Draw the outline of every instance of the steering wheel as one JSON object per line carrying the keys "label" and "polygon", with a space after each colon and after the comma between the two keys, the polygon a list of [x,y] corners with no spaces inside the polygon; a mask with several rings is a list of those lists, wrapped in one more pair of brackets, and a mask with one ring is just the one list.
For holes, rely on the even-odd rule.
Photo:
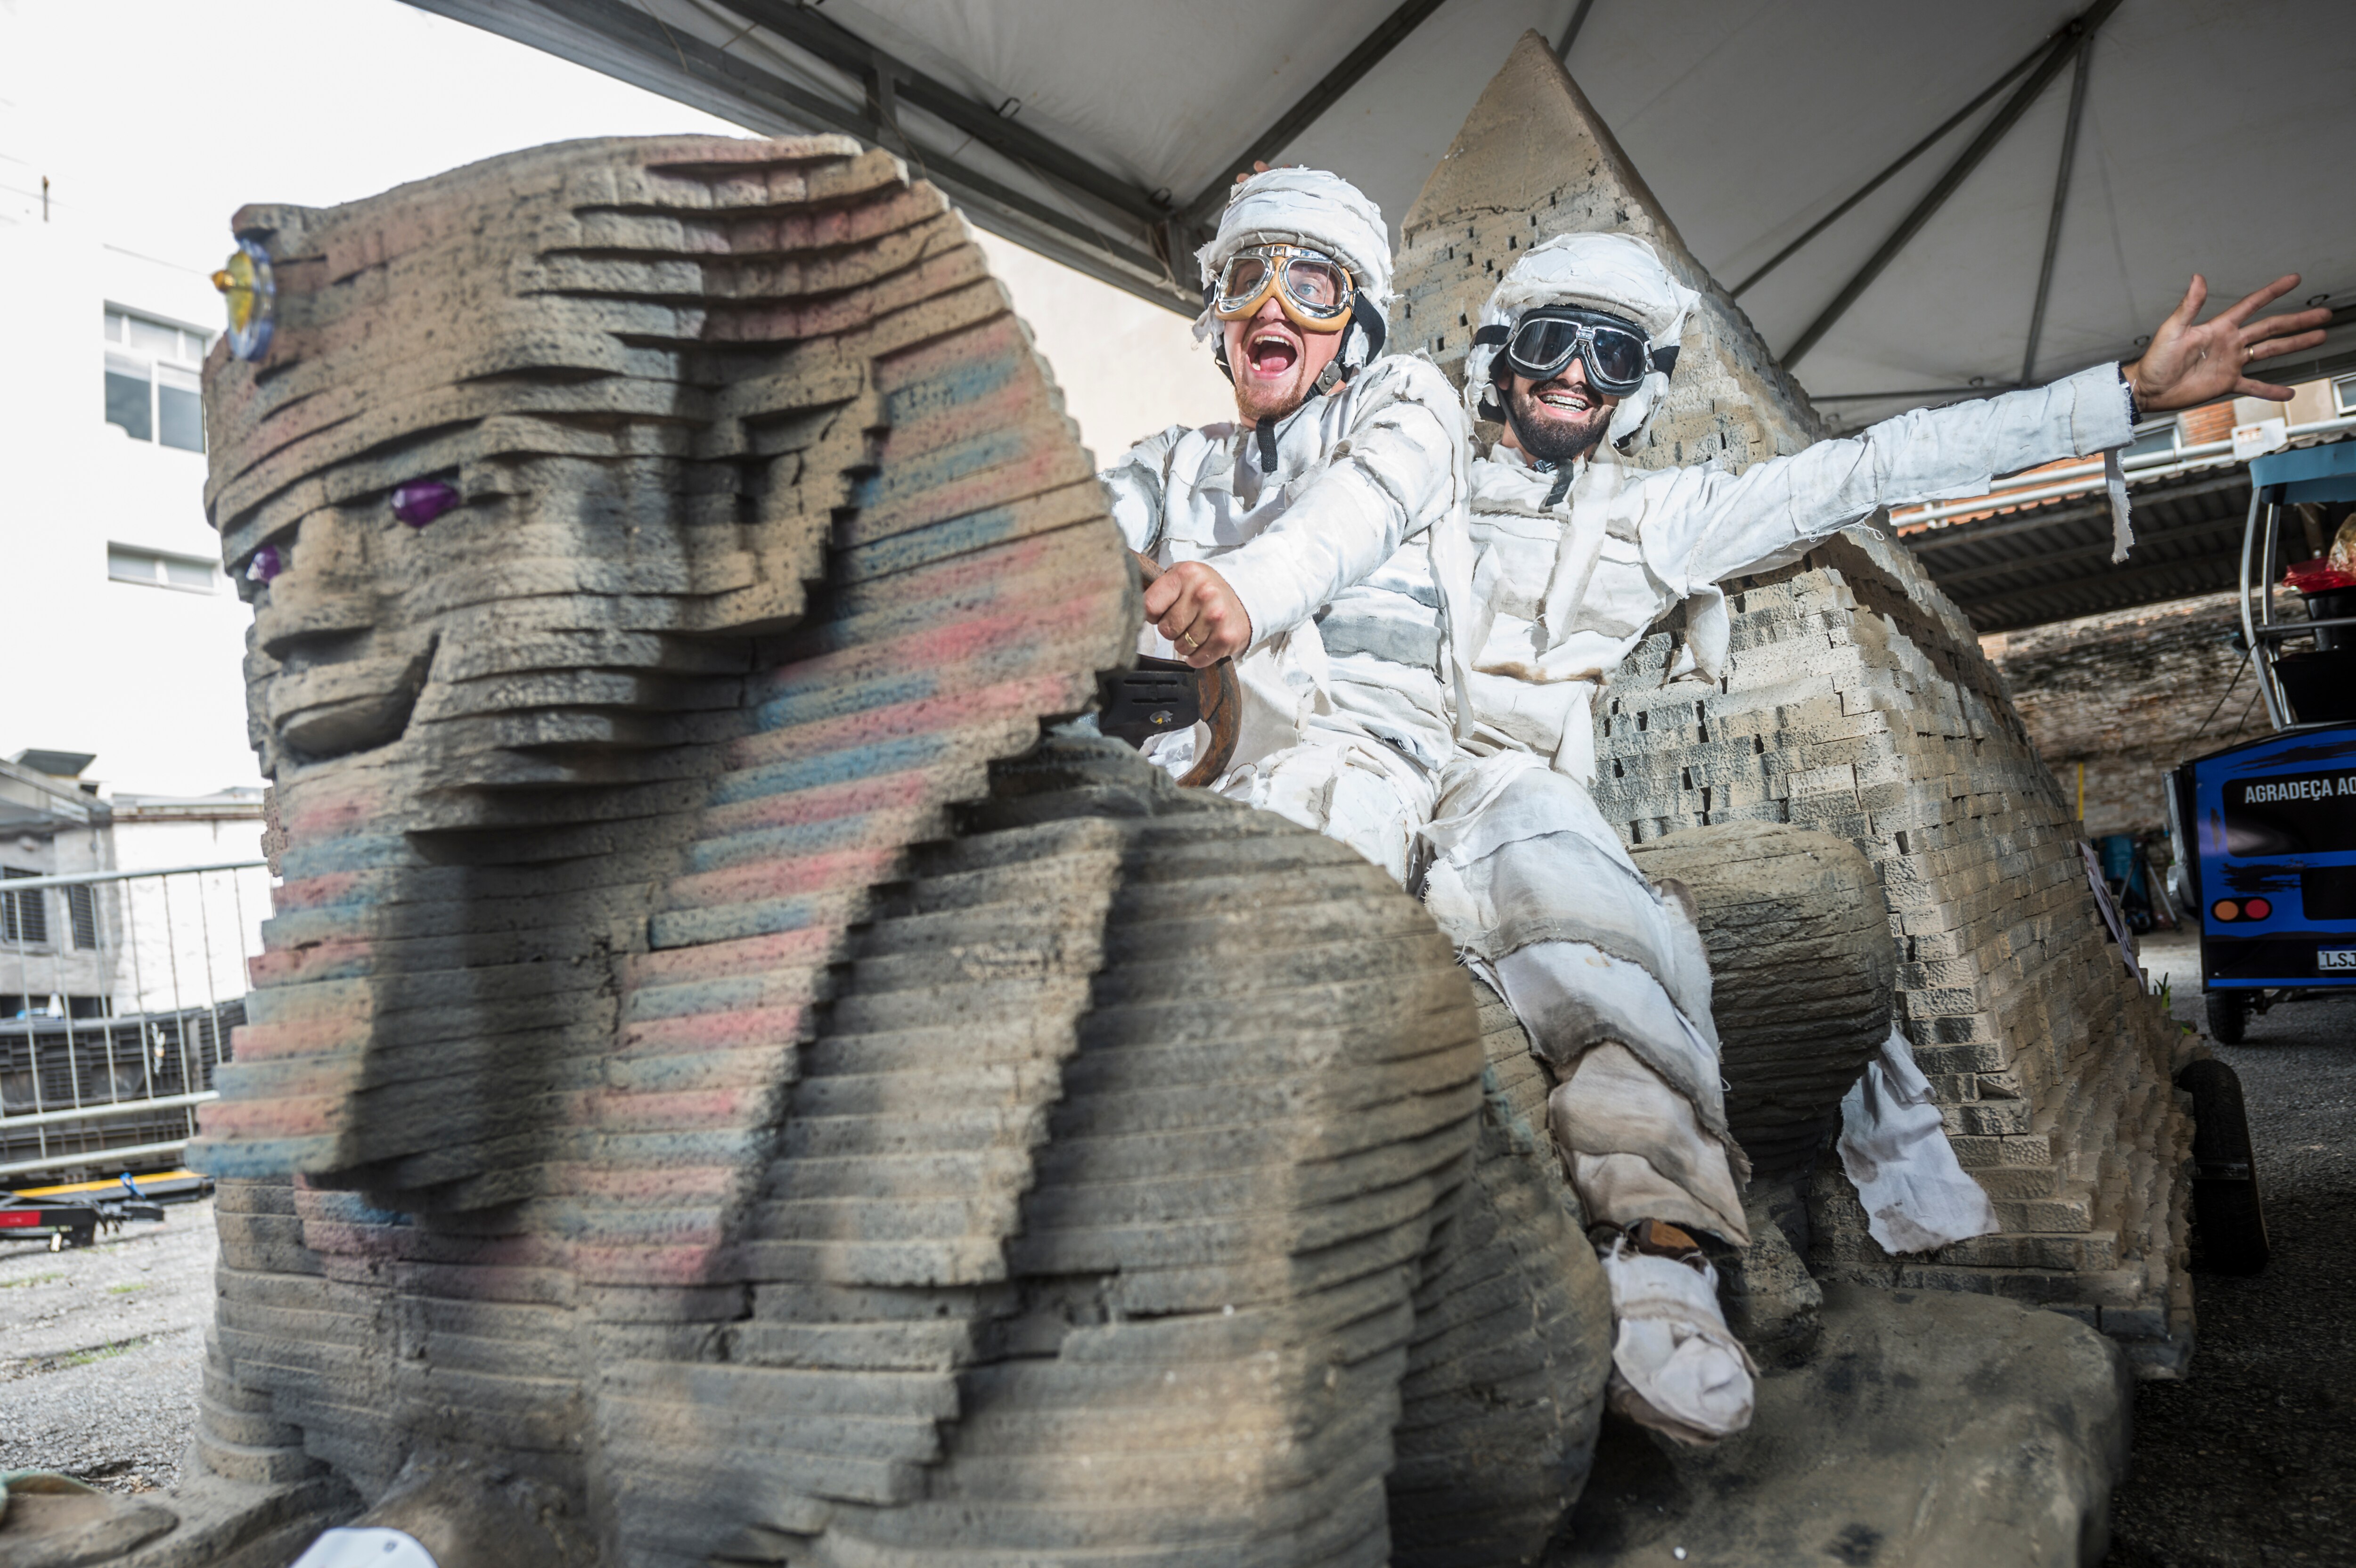
{"label": "steering wheel", "polygon": [[[1141,747],[1149,738],[1201,723],[1208,729],[1208,741],[1194,765],[1178,782],[1181,787],[1200,787],[1213,783],[1226,771],[1238,743],[1242,707],[1239,686],[1231,658],[1223,658],[1199,671],[1183,661],[1140,656],[1132,668],[1103,672],[1099,677],[1100,700],[1098,725],[1100,732]],[[1137,557],[1147,583],[1159,574],[1160,567],[1142,556]]]}

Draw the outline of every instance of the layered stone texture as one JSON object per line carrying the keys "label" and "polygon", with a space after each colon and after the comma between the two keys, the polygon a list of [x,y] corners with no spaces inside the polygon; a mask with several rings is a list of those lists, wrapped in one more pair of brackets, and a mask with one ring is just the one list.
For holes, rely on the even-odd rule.
{"label": "layered stone texture", "polygon": [[[1997,667],[2036,747],[2077,803],[2083,787],[2084,829],[2091,835],[2164,831],[2168,821],[2161,775],[2183,761],[2264,733],[2268,723],[2252,668],[2236,645],[2240,627],[2236,593],[2229,592],[1985,636],[1981,645]],[[2297,595],[2284,594],[2294,618],[2304,612]]]}
{"label": "layered stone texture", "polygon": [[[2071,803],[2042,763],[1970,627],[1908,553],[1870,528],[1855,528],[1789,567],[1731,584],[1733,663],[1719,684],[1663,683],[1675,627],[1653,635],[1615,679],[1599,708],[1599,805],[1636,846],[1684,828],[1741,821],[1793,824],[1845,837],[1872,863],[1897,955],[1897,1013],[1942,1098],[1960,1159],[1991,1192],[2006,1231],[1919,1259],[1884,1257],[1837,1166],[1820,1166],[1813,1207],[1814,1265],[1826,1276],[2001,1294],[2069,1311],[2126,1340],[2144,1371],[2178,1372],[2190,1350],[2192,1316],[2183,1264],[2186,1120],[2169,1087],[2180,1040],[2104,935],[2079,859]],[[1630,461],[1644,466],[1709,461],[1734,469],[1815,440],[1820,421],[1732,302],[1711,283],[1540,37],[1524,37],[1403,222],[1401,336],[1456,368],[1481,302],[1524,246],[1560,231],[1616,227],[1645,237],[1706,300],[1686,334],[1666,410]]]}
{"label": "layered stone texture", "polygon": [[954,211],[893,159],[845,142],[676,139],[546,147],[331,210],[246,208],[238,224],[275,259],[279,319],[265,356],[209,368],[210,507],[254,609],[250,710],[274,790],[281,887],[250,1014],[191,1158],[221,1176],[220,1297],[183,1526],[134,1559],[141,1568],[222,1563],[355,1512],[448,1544],[447,1561],[547,1560],[575,1565],[1462,1562],[1461,1518],[1487,1520],[1486,1562],[1527,1559],[1584,1477],[1609,1352],[1603,1286],[1544,1149],[1484,1081],[1469,984],[1421,907],[1341,845],[1173,783],[1109,741],[1042,737],[1134,650],[1137,579],[1050,379]]}

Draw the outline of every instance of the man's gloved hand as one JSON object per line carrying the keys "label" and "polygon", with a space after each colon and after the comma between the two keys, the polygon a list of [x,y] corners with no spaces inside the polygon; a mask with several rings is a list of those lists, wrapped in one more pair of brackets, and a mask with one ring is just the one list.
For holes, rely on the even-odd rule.
{"label": "man's gloved hand", "polygon": [[2290,389],[2252,379],[2244,373],[2250,364],[2316,345],[2331,313],[2326,307],[2251,321],[2257,311],[2298,286],[2298,275],[2286,275],[2248,295],[2205,324],[2195,320],[2207,297],[2206,279],[2195,273],[2184,299],[2156,331],[2143,357],[2123,368],[2136,403],[2147,415],[2190,407],[2229,395],[2286,402],[2294,396]]}
{"label": "man's gloved hand", "polygon": [[1143,603],[1147,619],[1173,644],[1182,658],[1194,668],[1205,668],[1220,660],[1241,653],[1251,644],[1251,621],[1230,586],[1216,571],[1204,563],[1188,561],[1148,573]]}

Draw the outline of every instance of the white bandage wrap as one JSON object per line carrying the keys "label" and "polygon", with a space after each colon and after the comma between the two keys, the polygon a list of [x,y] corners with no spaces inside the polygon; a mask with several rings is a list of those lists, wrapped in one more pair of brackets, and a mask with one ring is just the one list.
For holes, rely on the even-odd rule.
{"label": "white bandage wrap", "polygon": [[1622,1237],[1601,1258],[1617,1327],[1612,1385],[1624,1406],[1632,1393],[1642,1404],[1629,1414],[1687,1443],[1708,1442],[1745,1429],[1752,1417],[1755,1367],[1748,1352],[1728,1328],[1717,1300],[1715,1270],[1636,1252]]}

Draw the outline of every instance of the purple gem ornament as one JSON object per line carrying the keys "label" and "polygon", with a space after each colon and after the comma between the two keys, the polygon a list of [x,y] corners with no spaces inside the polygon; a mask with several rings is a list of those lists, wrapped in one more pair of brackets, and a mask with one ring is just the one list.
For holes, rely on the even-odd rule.
{"label": "purple gem ornament", "polygon": [[258,549],[251,558],[244,574],[247,580],[266,584],[284,570],[283,559],[277,546],[266,544]]}
{"label": "purple gem ornament", "polygon": [[399,521],[413,528],[423,528],[456,506],[460,500],[459,493],[454,486],[439,481],[427,480],[408,483],[395,489],[391,496],[393,514]]}

